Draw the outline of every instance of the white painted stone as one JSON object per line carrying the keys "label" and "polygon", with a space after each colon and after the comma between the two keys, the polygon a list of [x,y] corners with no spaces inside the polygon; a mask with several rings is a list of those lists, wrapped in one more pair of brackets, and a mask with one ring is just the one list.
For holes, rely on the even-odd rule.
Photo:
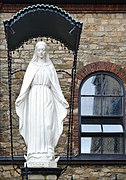
{"label": "white painted stone", "polygon": [[59,159],[59,157],[55,159],[54,158],[52,159],[49,158],[47,154],[36,154],[32,155],[29,155],[27,159],[27,157],[24,158],[26,158],[26,162],[24,164],[25,168],[27,163],[27,167],[32,167],[30,168],[36,167],[36,168],[40,167],[38,168],[43,167],[51,167],[56,168],[57,166],[57,162]]}

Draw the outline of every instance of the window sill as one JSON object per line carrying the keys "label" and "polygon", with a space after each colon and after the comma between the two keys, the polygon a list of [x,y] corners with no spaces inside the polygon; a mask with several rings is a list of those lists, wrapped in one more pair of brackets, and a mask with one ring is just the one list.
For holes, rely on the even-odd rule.
{"label": "window sill", "polygon": [[[69,164],[72,165],[89,165],[87,164],[91,165],[98,164],[107,165],[105,164],[110,165],[126,165],[126,155],[117,155],[119,156],[115,155],[79,155],[75,157],[71,157]],[[63,164],[63,163],[65,164],[66,159],[65,157],[61,157],[59,163],[59,164]]]}

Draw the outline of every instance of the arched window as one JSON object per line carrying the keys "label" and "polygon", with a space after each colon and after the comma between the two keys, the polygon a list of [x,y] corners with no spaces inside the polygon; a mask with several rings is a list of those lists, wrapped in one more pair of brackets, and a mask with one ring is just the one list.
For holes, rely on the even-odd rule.
{"label": "arched window", "polygon": [[80,150],[80,154],[125,154],[125,139],[124,133],[125,129],[124,118],[124,89],[122,81],[115,75],[111,73],[105,72],[97,72],[90,75],[85,79],[83,81],[80,86],[79,95],[79,124]]}

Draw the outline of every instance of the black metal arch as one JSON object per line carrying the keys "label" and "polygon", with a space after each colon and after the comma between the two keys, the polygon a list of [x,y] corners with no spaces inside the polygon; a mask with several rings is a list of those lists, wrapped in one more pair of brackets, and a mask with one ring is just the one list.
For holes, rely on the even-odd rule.
{"label": "black metal arch", "polygon": [[53,38],[61,42],[71,50],[73,51],[77,51],[78,49],[80,36],[82,27],[82,23],[79,22],[74,20],[70,15],[60,8],[56,7],[52,5],[47,5],[41,4],[43,5],[37,4],[39,5],[35,5],[27,7],[20,11],[14,16],[9,20],[4,21],[5,31],[7,35],[7,39],[8,49],[10,50],[14,50],[20,46],[22,44],[29,39],[34,37],[43,36]]}

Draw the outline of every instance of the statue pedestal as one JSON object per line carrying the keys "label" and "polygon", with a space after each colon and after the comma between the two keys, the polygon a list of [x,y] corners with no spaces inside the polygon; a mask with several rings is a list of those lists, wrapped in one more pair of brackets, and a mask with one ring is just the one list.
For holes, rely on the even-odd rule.
{"label": "statue pedestal", "polygon": [[22,168],[21,172],[22,174],[22,179],[25,180],[57,180],[58,178],[61,174],[62,169],[60,168],[29,168],[25,167],[27,168]]}
{"label": "statue pedestal", "polygon": [[42,161],[38,159],[39,160],[32,161],[34,160],[27,161],[25,164],[24,162],[24,166],[25,168],[27,163],[27,167],[30,168],[40,168],[45,167],[49,168],[47,167],[56,168],[57,166],[57,164],[54,160],[50,161]]}
{"label": "statue pedestal", "polygon": [[45,169],[45,167],[50,168],[48,167],[55,168],[57,167],[57,163],[59,159],[59,157],[56,158],[56,160],[54,156],[53,155],[50,160],[50,157],[44,154],[33,154],[27,157],[25,155],[26,162],[24,163],[24,167],[33,168],[40,168],[44,167]]}

